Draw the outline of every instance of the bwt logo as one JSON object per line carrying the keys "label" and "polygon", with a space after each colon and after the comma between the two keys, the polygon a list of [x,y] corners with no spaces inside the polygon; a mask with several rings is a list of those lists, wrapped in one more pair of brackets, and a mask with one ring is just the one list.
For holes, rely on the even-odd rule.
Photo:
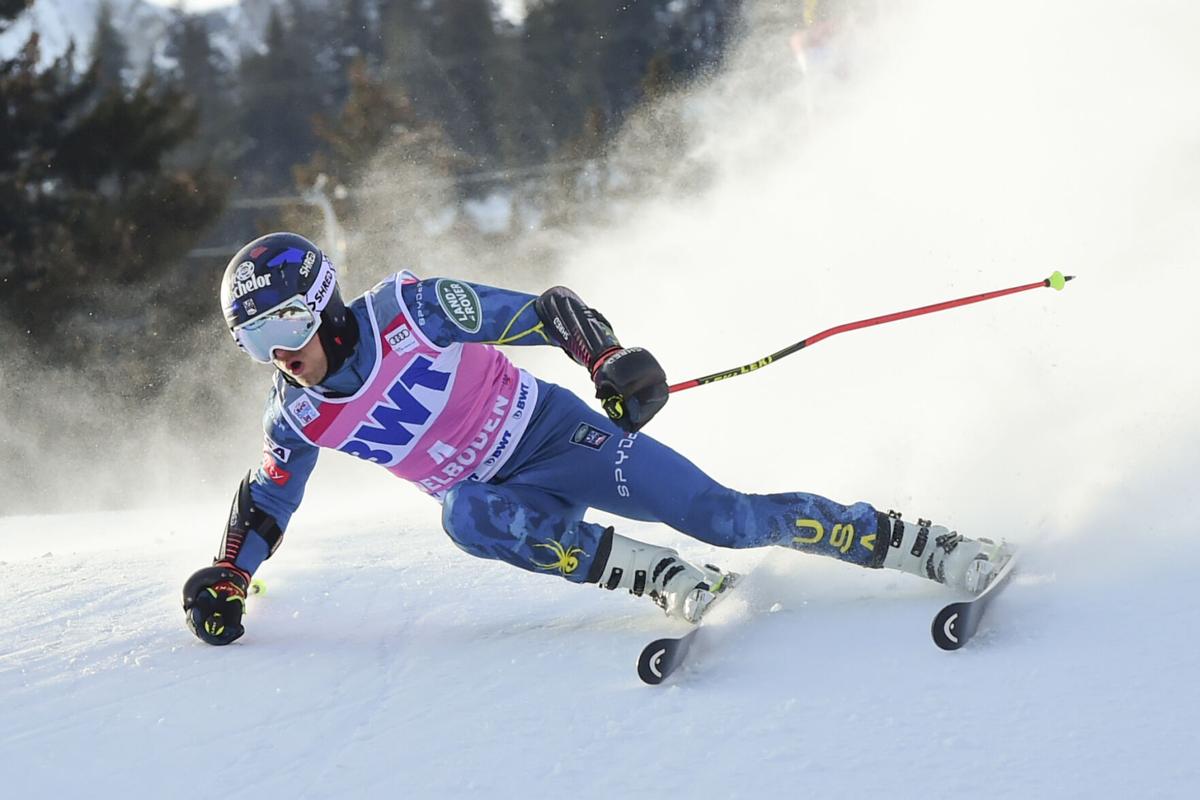
{"label": "bwt logo", "polygon": [[522,381],[519,391],[517,400],[512,418],[514,421],[520,419],[523,415],[526,409],[529,393],[529,386]]}
{"label": "bwt logo", "polygon": [[337,449],[366,460],[389,466],[403,458],[407,447],[421,430],[430,422],[433,412],[411,393],[418,386],[437,392],[444,392],[449,382],[450,373],[431,369],[433,362],[425,356],[417,356],[387,391],[385,399],[374,406],[367,415],[374,424],[365,423],[359,426],[350,439]]}

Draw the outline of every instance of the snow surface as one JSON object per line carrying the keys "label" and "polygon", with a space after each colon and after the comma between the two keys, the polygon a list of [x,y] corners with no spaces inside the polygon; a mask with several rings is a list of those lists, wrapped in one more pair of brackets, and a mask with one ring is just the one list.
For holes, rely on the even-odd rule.
{"label": "snow surface", "polygon": [[[57,469],[76,496],[35,515],[0,517],[0,581],[11,603],[0,619],[0,761],[4,797],[488,797],[1193,798],[1199,775],[1194,731],[1200,711],[1195,554],[1200,442],[1196,252],[1200,251],[1200,109],[1193,100],[1200,59],[1192,44],[1200,10],[1185,3],[1065,3],[980,3],[924,3],[883,20],[851,82],[813,97],[819,124],[797,123],[804,104],[770,96],[749,52],[694,100],[711,109],[701,147],[718,165],[714,190],[692,198],[648,199],[633,223],[578,234],[579,246],[560,276],[617,324],[624,340],[650,346],[675,380],[735,365],[843,321],[1039,279],[1056,267],[1080,277],[1062,293],[1042,290],[831,339],[758,373],[676,395],[650,429],[726,482],[756,492],[802,489],[941,520],[970,535],[1004,536],[1023,545],[1026,559],[968,649],[944,654],[930,642],[929,623],[949,594],[926,581],[776,550],[719,552],[664,528],[597,515],[628,534],[677,546],[686,556],[751,571],[745,585],[713,615],[710,642],[669,686],[643,687],[633,671],[639,649],[672,627],[649,602],[469,558],[440,533],[437,506],[370,465],[326,455],[279,552],[259,571],[270,591],[250,600],[246,637],[228,648],[209,648],[187,634],[178,605],[181,582],[212,556],[234,487],[259,450],[255,429],[266,376],[251,364],[228,391],[239,411],[212,420],[206,435],[179,442],[162,433],[165,419],[200,422],[214,401],[127,411],[129,445],[97,458],[92,440],[46,465],[4,463],[3,470]],[[515,351],[517,361],[584,394],[587,379],[556,353]],[[86,511],[114,486],[162,501],[146,509]],[[242,448],[216,467],[203,457],[211,443],[239,440]],[[91,423],[99,443],[122,417],[108,404]]]}
{"label": "snow surface", "polygon": [[181,628],[178,586],[210,546],[216,509],[198,508],[181,523],[158,511],[4,519],[0,525],[6,560],[0,576],[20,611],[0,619],[0,695],[5,699],[0,741],[8,797],[111,797],[131,785],[144,797],[177,797],[198,784],[231,797],[615,796],[664,784],[727,797],[1185,797],[1197,776],[1194,738],[1197,656],[1194,633],[1193,567],[1166,551],[1134,571],[1096,570],[1075,544],[1031,558],[968,649],[947,655],[931,645],[928,624],[945,597],[938,587],[904,576],[868,572],[791,553],[719,553],[639,524],[626,529],[753,572],[741,592],[714,613],[711,642],[670,686],[647,688],[635,677],[634,660],[644,643],[672,628],[648,602],[467,560],[433,524],[425,502],[346,514],[335,503],[321,504],[290,531],[286,551],[262,571],[270,591],[250,600],[247,637],[227,649],[202,646]]}

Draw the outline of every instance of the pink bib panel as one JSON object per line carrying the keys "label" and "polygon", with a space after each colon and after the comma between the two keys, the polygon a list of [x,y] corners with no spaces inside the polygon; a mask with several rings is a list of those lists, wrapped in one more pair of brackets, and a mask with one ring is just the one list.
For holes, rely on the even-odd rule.
{"label": "pink bib panel", "polygon": [[[394,284],[401,311],[381,329],[377,319],[377,295],[373,292],[366,297],[371,329],[376,355],[372,371],[359,391],[347,398],[331,398],[307,389],[285,401],[285,418],[302,437],[317,446],[339,450],[382,465],[392,473],[416,484],[439,499],[454,485],[464,480],[487,481],[503,466],[523,434],[537,399],[537,383],[531,375],[515,366],[492,345],[454,343],[442,349],[425,338],[400,298],[400,279]],[[387,291],[386,282],[376,289]]]}

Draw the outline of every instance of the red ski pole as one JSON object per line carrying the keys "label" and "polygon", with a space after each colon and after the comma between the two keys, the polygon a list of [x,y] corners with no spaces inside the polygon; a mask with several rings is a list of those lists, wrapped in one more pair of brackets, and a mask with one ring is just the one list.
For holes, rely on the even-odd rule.
{"label": "red ski pole", "polygon": [[1060,290],[1075,276],[1065,276],[1057,270],[1050,277],[1030,284],[979,294],[844,324],[822,331],[752,363],[668,386],[672,393],[749,373],[771,364],[789,355],[829,337],[845,332],[954,308],[1033,289],[1046,287]]}

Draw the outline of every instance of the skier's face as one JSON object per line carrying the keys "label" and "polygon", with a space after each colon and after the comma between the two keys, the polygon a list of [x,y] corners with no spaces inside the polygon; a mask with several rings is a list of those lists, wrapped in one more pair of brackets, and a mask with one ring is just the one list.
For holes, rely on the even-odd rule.
{"label": "skier's face", "polygon": [[302,386],[310,387],[322,382],[328,370],[328,361],[319,337],[315,335],[300,350],[291,350],[276,348],[272,353],[274,365]]}

